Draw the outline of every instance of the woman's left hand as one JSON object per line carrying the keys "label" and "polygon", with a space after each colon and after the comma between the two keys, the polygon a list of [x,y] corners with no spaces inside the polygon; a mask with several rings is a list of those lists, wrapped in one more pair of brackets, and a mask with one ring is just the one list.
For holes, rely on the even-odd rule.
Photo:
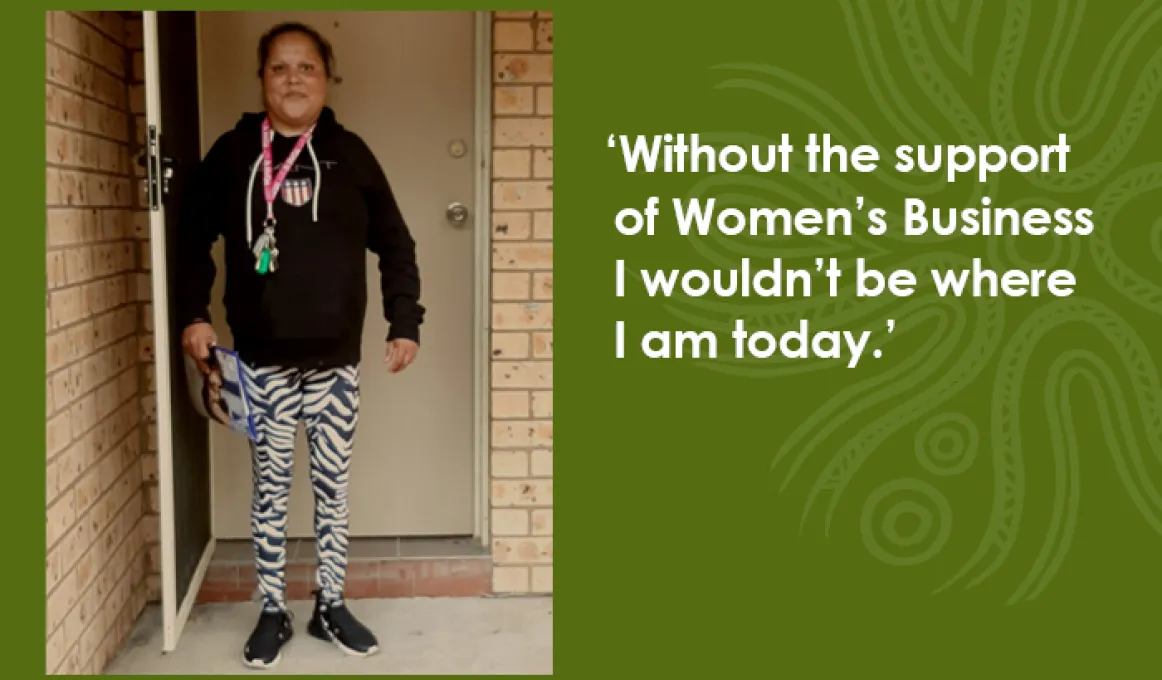
{"label": "woman's left hand", "polygon": [[411,340],[398,338],[388,343],[385,359],[388,369],[392,373],[399,373],[408,367],[416,358],[418,351],[418,344]]}

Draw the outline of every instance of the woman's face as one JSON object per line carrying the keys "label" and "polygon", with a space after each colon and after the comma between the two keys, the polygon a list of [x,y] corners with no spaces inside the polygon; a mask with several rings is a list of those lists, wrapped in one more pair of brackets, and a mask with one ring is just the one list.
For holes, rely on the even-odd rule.
{"label": "woman's face", "polygon": [[314,121],[324,106],[328,81],[324,61],[308,37],[298,33],[288,33],[280,36],[273,42],[263,73],[264,95],[268,111],[274,116],[288,124],[307,124]]}

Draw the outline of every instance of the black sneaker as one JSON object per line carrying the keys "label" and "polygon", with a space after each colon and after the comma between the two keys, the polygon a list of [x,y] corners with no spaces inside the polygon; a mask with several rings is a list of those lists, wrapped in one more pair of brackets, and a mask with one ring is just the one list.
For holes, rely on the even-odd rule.
{"label": "black sneaker", "polygon": [[263,611],[244,649],[244,660],[247,666],[258,669],[272,669],[281,659],[282,648],[293,638],[293,630],[289,613]]}
{"label": "black sneaker", "polygon": [[346,654],[359,657],[369,656],[379,651],[378,642],[374,634],[358,621],[342,601],[331,603],[324,602],[321,594],[317,594],[314,612],[307,629],[309,634],[321,640],[332,642]]}

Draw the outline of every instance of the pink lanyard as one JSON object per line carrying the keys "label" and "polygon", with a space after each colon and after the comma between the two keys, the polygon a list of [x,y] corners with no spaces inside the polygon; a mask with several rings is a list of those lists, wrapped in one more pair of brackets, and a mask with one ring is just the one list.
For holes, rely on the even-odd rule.
{"label": "pink lanyard", "polygon": [[273,204],[279,189],[313,132],[314,126],[310,127],[299,139],[291,152],[281,166],[277,176],[272,179],[273,163],[271,147],[272,141],[271,128],[269,118],[264,118],[262,128],[262,136],[264,194],[267,210],[266,224],[269,226],[274,224]]}

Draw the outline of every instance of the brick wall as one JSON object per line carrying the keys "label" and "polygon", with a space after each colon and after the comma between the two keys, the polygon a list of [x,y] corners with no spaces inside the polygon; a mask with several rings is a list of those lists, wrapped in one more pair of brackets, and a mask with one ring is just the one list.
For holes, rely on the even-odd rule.
{"label": "brick wall", "polygon": [[[136,235],[142,272],[140,276],[139,295],[141,302],[141,318],[138,328],[138,343],[142,374],[143,450],[141,459],[144,509],[143,536],[146,553],[146,593],[148,602],[160,602],[160,552],[156,402],[152,294],[151,244],[149,235],[146,169],[135,162],[133,169],[135,175]],[[140,12],[132,12],[126,22],[127,47],[132,70],[127,77],[134,154],[140,154],[144,150],[147,125],[145,112],[143,29]]]}
{"label": "brick wall", "polygon": [[123,642],[146,601],[141,453],[143,449],[142,373],[138,338],[142,308],[143,265],[136,233],[140,223],[134,212],[130,95],[126,80],[131,63],[127,49],[126,17],[116,12],[46,12],[46,366],[47,418],[46,441],[46,565],[47,673],[98,674]]}
{"label": "brick wall", "polygon": [[493,178],[492,261],[491,526],[494,565],[493,588],[496,593],[552,593],[553,532],[552,367],[553,348],[552,199],[553,156],[552,99],[553,22],[551,12],[494,12],[493,23]]}

